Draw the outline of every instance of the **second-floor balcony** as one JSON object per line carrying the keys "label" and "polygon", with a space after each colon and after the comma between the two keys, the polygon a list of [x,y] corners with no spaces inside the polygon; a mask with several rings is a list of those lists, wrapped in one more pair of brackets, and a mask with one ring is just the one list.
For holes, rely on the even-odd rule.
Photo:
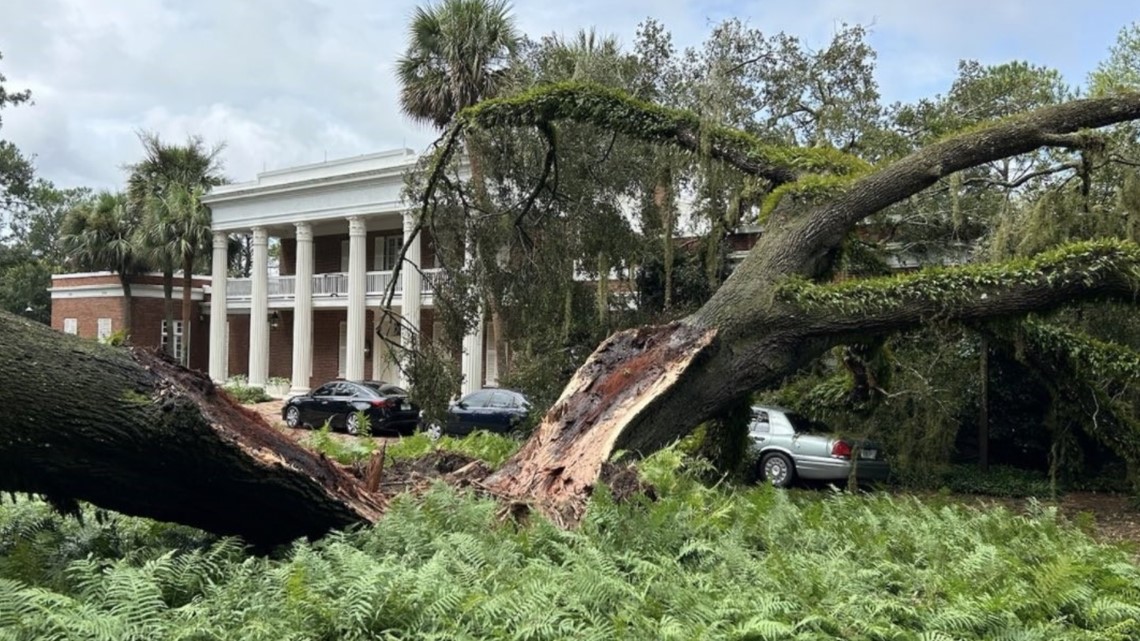
{"label": "second-floor balcony", "polygon": [[[341,300],[347,306],[348,286],[348,272],[332,272],[312,275],[312,296],[315,303],[322,300],[334,303]],[[295,295],[296,275],[270,275],[268,279],[268,295],[270,306],[281,306],[285,303],[292,304]],[[241,307],[249,304],[252,297],[252,278],[229,278],[227,282],[227,305]],[[366,273],[365,292],[366,298],[375,299],[385,295],[392,279],[393,271],[371,271]],[[430,301],[433,294],[433,284],[436,279],[442,277],[442,269],[424,269],[421,290],[421,298]],[[403,296],[402,276],[396,283],[394,303],[399,304]]]}

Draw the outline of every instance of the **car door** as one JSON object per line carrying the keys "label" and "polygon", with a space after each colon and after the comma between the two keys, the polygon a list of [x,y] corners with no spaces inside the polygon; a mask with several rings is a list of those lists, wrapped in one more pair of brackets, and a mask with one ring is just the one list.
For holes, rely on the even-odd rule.
{"label": "car door", "polygon": [[767,411],[754,408],[752,411],[752,419],[749,426],[749,436],[758,449],[763,449],[769,442],[771,438],[771,425],[769,420],[769,416]]}
{"label": "car door", "polygon": [[359,391],[353,383],[341,382],[334,387],[333,393],[328,402],[328,407],[330,414],[330,418],[333,426],[339,428],[344,428],[347,415],[353,413],[355,409],[350,401],[358,395]]}
{"label": "car door", "polygon": [[317,428],[321,428],[331,415],[330,404],[338,383],[327,383],[311,393],[310,398],[302,408],[302,418],[304,422]]}
{"label": "car door", "polygon": [[480,390],[471,393],[461,399],[449,409],[449,421],[448,432],[461,435],[468,434],[478,426],[491,394],[490,390]]}
{"label": "car door", "polygon": [[503,391],[495,391],[490,395],[486,409],[481,415],[481,427],[490,431],[504,433],[510,430],[515,415],[513,394]]}

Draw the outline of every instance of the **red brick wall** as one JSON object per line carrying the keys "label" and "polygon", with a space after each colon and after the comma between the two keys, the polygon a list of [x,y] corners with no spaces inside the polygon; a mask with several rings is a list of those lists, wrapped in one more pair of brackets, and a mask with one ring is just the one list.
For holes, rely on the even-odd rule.
{"label": "red brick wall", "polygon": [[295,254],[296,240],[289,238],[284,238],[280,240],[280,262],[278,267],[280,275],[291,275],[295,274],[295,265],[296,261]]}
{"label": "red brick wall", "polygon": [[342,235],[328,236],[319,236],[314,239],[314,273],[328,273],[339,272],[341,265],[341,241],[349,239],[347,233]]}
{"label": "red brick wall", "polygon": [[275,310],[279,317],[278,328],[269,328],[269,377],[275,377],[292,378],[292,361],[294,313],[290,310]]}
{"label": "red brick wall", "polygon": [[248,375],[249,322],[250,314],[229,314],[228,318],[229,330],[228,361],[228,376]]}
{"label": "red brick wall", "polygon": [[[112,333],[124,329],[122,309],[123,297],[91,297],[87,298],[66,298],[53,300],[52,327],[63,332],[64,318],[77,318],[78,336],[96,340],[98,318],[110,318]],[[161,328],[165,313],[164,298],[133,296],[132,301],[132,328],[129,338],[133,345],[158,348],[161,344]],[[190,354],[190,368],[204,370],[208,368],[208,345],[209,335],[208,320],[199,321],[199,301],[193,301],[191,320],[188,334]],[[181,299],[177,297],[174,301],[174,319],[182,320]],[[57,278],[54,287],[61,287]]]}
{"label": "red brick wall", "polygon": [[[319,236],[314,239],[314,273],[331,273],[341,271],[341,258],[342,242],[349,240],[347,234]],[[281,239],[281,258],[279,269],[281,275],[295,275],[296,249],[296,239]],[[434,242],[425,230],[421,235],[421,263],[424,268],[435,267],[435,255]],[[366,243],[367,248],[366,269],[372,272],[375,264],[376,237],[398,233],[394,230],[368,232]]]}
{"label": "red brick wall", "polygon": [[[316,309],[313,313],[313,362],[310,387],[315,387],[337,377],[339,366],[339,324],[346,319],[346,311]],[[278,328],[270,330],[270,345],[269,376],[292,379],[293,322],[294,316],[292,310],[278,310],[281,318]],[[231,314],[230,319],[229,371],[230,376],[248,374],[249,342],[249,316],[245,314]],[[370,346],[375,342],[372,333],[373,313],[366,311],[367,337]],[[370,353],[365,359],[365,376],[370,378],[372,371],[372,359]]]}
{"label": "red brick wall", "polygon": [[93,339],[97,338],[97,318],[112,318],[112,331],[117,331],[123,328],[122,313],[122,297],[99,297],[97,298],[76,298],[56,299],[52,300],[52,319],[51,326],[58,331],[64,331],[64,318],[75,318],[77,322],[78,336]]}

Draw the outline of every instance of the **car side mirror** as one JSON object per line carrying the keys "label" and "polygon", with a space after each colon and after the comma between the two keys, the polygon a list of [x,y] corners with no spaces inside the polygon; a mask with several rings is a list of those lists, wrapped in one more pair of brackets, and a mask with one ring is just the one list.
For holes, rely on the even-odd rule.
{"label": "car side mirror", "polygon": [[467,409],[468,405],[464,401],[460,401],[456,403],[456,406],[462,409]]}

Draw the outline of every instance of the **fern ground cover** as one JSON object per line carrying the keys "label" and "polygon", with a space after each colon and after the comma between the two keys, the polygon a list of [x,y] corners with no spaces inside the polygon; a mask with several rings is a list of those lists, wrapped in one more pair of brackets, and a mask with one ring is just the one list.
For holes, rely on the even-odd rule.
{"label": "fern ground cover", "polygon": [[1044,508],[1027,515],[875,495],[706,488],[679,470],[681,455],[668,450],[642,465],[642,472],[656,487],[660,498],[617,503],[599,490],[580,529],[565,532],[533,516],[525,524],[503,519],[499,504],[439,485],[422,495],[400,497],[380,524],[255,556],[232,539],[217,539],[190,529],[86,509],[82,522],[54,515],[44,503],[24,499],[0,503],[0,640],[63,639],[299,640],[304,639],[897,639],[901,640],[1004,639],[1140,639],[1140,570],[1123,550],[1097,543]]}

